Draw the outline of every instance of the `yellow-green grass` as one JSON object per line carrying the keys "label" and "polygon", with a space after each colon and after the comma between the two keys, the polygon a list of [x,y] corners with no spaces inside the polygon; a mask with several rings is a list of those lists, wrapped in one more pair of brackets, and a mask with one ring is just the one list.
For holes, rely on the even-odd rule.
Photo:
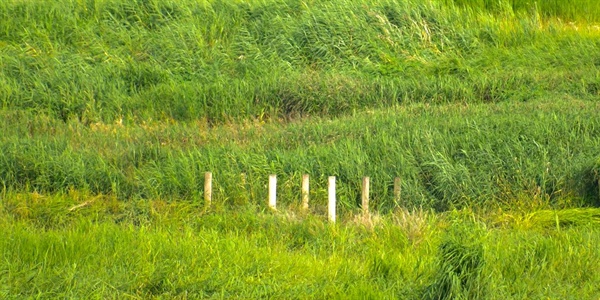
{"label": "yellow-green grass", "polygon": [[[424,210],[401,210],[383,215],[373,215],[369,222],[362,216],[344,215],[336,225],[330,225],[321,215],[303,214],[297,210],[262,212],[248,206],[233,210],[207,211],[184,202],[146,201],[121,202],[107,196],[92,196],[72,191],[67,194],[48,195],[21,193],[4,194],[0,203],[0,275],[0,296],[5,299],[36,298],[132,298],[136,299],[159,298],[281,298],[292,299],[325,298],[348,299],[419,298],[442,299],[470,298],[501,299],[594,299],[598,297],[600,251],[596,246],[600,240],[599,209],[522,211],[491,211],[481,214],[466,209],[440,213]],[[535,216],[549,214],[557,222],[547,222]]]}

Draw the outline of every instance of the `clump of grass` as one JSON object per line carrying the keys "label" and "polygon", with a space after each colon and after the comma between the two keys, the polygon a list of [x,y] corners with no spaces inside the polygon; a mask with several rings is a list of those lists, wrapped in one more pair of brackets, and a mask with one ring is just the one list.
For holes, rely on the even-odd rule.
{"label": "clump of grass", "polygon": [[558,18],[572,22],[600,22],[600,4],[595,1],[585,0],[571,1],[567,2],[563,1],[543,0],[538,1],[522,0],[503,0],[499,1],[487,0],[449,0],[448,2],[452,3],[460,7],[471,8],[471,9],[487,11],[498,14],[506,14],[506,13],[527,15],[532,13],[549,18]]}
{"label": "clump of grass", "polygon": [[[487,293],[487,283],[482,274],[485,267],[485,258],[482,238],[480,230],[463,228],[468,225],[461,224],[452,226],[450,231],[439,247],[439,268],[434,278],[434,282],[426,288],[423,297],[427,299],[481,299],[486,297]],[[477,226],[472,223],[471,226]]]}
{"label": "clump of grass", "polygon": [[407,238],[412,244],[417,245],[427,239],[427,235],[434,232],[432,225],[435,224],[435,219],[432,212],[423,210],[422,208],[409,210],[405,208],[401,208],[393,213],[393,223],[404,230]]}
{"label": "clump of grass", "polygon": [[554,226],[558,229],[564,227],[582,225],[596,225],[600,224],[600,209],[587,208],[576,208],[557,211],[551,211],[545,210],[532,213],[528,218],[534,226],[547,227]]}

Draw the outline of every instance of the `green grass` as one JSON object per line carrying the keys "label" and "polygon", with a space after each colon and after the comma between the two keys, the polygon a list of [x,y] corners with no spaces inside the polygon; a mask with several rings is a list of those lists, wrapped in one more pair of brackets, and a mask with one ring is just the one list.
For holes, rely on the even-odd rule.
{"label": "green grass", "polygon": [[[363,176],[372,177],[372,207],[387,212],[398,206],[433,208],[440,211],[463,207],[509,206],[524,199],[549,203],[557,207],[573,207],[598,204],[598,158],[600,121],[597,102],[559,99],[524,103],[514,102],[495,104],[429,106],[425,105],[407,105],[390,109],[363,112],[337,119],[308,118],[289,123],[251,121],[211,127],[204,122],[174,123],[148,123],[129,125],[95,123],[88,127],[76,121],[64,123],[44,116],[25,113],[4,113],[0,128],[5,133],[0,139],[0,184],[9,191],[65,192],[71,189],[86,190],[96,194],[116,195],[121,199],[174,199],[203,202],[204,171],[214,172],[214,205],[236,206],[251,203],[262,207],[266,203],[268,174],[279,175],[279,204],[286,206],[299,206],[301,177],[305,172],[311,176],[311,201],[318,210],[326,204],[326,177],[338,176],[338,197],[341,210],[356,210],[360,202],[360,183]],[[399,203],[392,198],[393,180],[397,176],[402,178],[402,194]],[[241,173],[247,174],[246,184],[242,184]]]}
{"label": "green grass", "polygon": [[[600,2],[591,0],[426,0],[299,1],[295,0],[228,1],[188,0],[88,0],[33,1],[0,0],[0,229],[0,298],[185,299],[208,298],[353,299],[599,299],[600,182]],[[328,224],[326,177],[337,176],[338,223]],[[360,184],[362,176],[371,176],[371,216],[360,215]],[[278,174],[278,212],[266,208],[268,174]],[[300,209],[301,175],[311,175],[310,210]],[[212,206],[202,202],[205,171],[214,172]],[[392,198],[394,177],[402,177],[400,200]]]}
{"label": "green grass", "polygon": [[505,1],[483,0],[450,0],[446,3],[452,3],[460,7],[467,8],[489,12],[496,14],[537,14],[545,18],[556,18],[571,22],[596,22],[600,21],[600,5],[597,1],[589,0],[569,1],[547,0],[538,1],[526,0],[513,0]]}
{"label": "green grass", "polygon": [[[288,118],[310,115],[343,115],[357,109],[390,107],[399,104],[419,102],[436,103],[483,103],[553,97],[567,94],[577,98],[597,98],[600,90],[599,26],[600,15],[597,1],[537,1],[537,9],[532,1],[456,1],[458,5],[444,4],[439,1],[385,0],[304,2],[276,0],[264,1],[64,1],[3,1],[0,7],[0,65],[0,105],[6,109],[22,109],[45,113],[66,121],[72,117],[88,124],[98,121],[181,120],[207,119],[212,123],[261,117]],[[500,3],[501,9],[483,8]]]}
{"label": "green grass", "polygon": [[348,218],[335,226],[328,225],[322,217],[293,213],[265,214],[248,207],[203,214],[199,207],[180,202],[146,201],[124,203],[108,197],[93,198],[89,205],[70,210],[74,206],[90,199],[89,195],[73,193],[67,195],[11,194],[4,196],[0,213],[0,232],[4,238],[0,242],[0,294],[4,298],[173,298],[276,298],[297,299],[316,298],[357,299],[407,298],[454,299],[458,298],[515,299],[530,298],[593,299],[599,296],[597,289],[600,279],[596,271],[600,260],[598,248],[600,213],[598,209],[571,211],[539,211],[562,219],[563,215],[593,215],[592,219],[559,227],[553,223],[520,221],[530,219],[526,213],[497,211],[485,216],[466,210],[438,214],[427,211],[400,211],[365,222],[360,217]]}

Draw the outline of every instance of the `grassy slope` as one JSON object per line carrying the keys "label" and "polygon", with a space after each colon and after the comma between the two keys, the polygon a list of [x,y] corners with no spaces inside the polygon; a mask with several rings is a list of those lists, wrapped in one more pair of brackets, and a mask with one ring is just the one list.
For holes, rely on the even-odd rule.
{"label": "grassy slope", "polygon": [[[143,298],[161,297],[386,298],[598,298],[600,254],[596,246],[600,240],[598,209],[576,207],[598,205],[600,58],[598,1],[496,1],[273,1],[7,1],[0,2],[0,185],[0,297]],[[360,176],[372,175],[373,208],[384,215],[367,222],[356,215]],[[325,181],[330,174],[339,176],[340,224],[332,226],[325,223]],[[264,213],[266,176],[277,172],[282,213]],[[215,206],[202,210],[201,179],[205,169],[216,172]],[[298,211],[300,174],[306,172],[312,175],[310,216]],[[403,179],[402,203],[391,200],[391,180],[399,174]],[[240,185],[241,172],[248,174],[247,185]],[[396,204],[425,210],[398,210]]]}
{"label": "grassy slope", "polygon": [[[548,101],[460,106],[431,106],[417,105],[364,113],[335,120],[313,118],[287,124],[258,122],[210,128],[201,122],[171,124],[151,123],[139,125],[97,124],[86,127],[77,122],[49,122],[47,118],[18,113],[6,114],[0,126],[5,134],[0,140],[0,182],[9,190],[24,190],[48,193],[77,189],[106,194],[115,194],[124,199],[136,198],[189,199],[201,202],[204,171],[215,173],[215,202],[219,205],[263,204],[266,197],[265,185],[269,174],[279,174],[280,203],[293,206],[299,203],[300,178],[303,173],[311,174],[313,203],[324,205],[326,176],[338,176],[338,193],[341,209],[355,209],[359,203],[360,181],[363,176],[371,176],[373,206],[378,209],[389,209],[395,206],[391,193],[393,178],[399,176],[403,178],[401,206],[420,206],[442,210],[454,207],[505,205],[527,198],[548,201],[560,207],[597,204],[598,188],[595,165],[599,148],[600,120],[597,103],[571,100]],[[240,175],[247,173],[247,182],[243,186]]]}
{"label": "grassy slope", "polygon": [[428,1],[282,1],[108,1],[66,1],[3,1],[0,5],[0,65],[0,104],[7,109],[34,109],[64,120],[75,117],[87,124],[98,121],[165,119],[188,120],[203,118],[219,123],[225,120],[264,116],[273,117],[294,117],[300,115],[338,115],[367,107],[386,107],[401,103],[495,102],[509,100],[527,100],[542,97],[568,94],[578,98],[597,98],[600,90],[599,28],[586,22],[600,22],[598,2],[579,0],[561,8],[556,1],[542,1],[537,11],[526,1],[513,1],[514,9],[507,3],[496,8],[491,1],[472,1],[466,8],[462,0],[457,7]]}

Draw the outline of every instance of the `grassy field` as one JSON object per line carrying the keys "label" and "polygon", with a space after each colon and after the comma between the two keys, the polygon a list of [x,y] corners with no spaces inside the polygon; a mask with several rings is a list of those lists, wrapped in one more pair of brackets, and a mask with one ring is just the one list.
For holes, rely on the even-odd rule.
{"label": "grassy field", "polygon": [[[600,299],[600,249],[600,29],[600,2],[591,0],[426,0],[297,1],[97,0],[23,1],[0,1],[0,237],[0,299],[54,298],[133,299],[166,298],[395,299]],[[337,176],[338,223],[327,223],[327,176]],[[360,185],[362,176],[371,176],[371,215],[361,214]],[[278,212],[266,209],[268,175],[278,174]],[[300,184],[303,173],[311,176],[310,209],[300,209]],[[213,202],[208,207],[202,198],[205,171],[214,172]],[[394,177],[401,177],[401,199],[392,197]]]}
{"label": "grassy field", "polygon": [[594,0],[565,1],[413,1],[409,0],[333,1],[153,1],[73,1],[10,1],[0,3],[0,17],[5,21],[0,24],[0,104],[6,109],[25,109],[43,113],[65,121],[72,118],[88,124],[100,121],[185,120],[206,119],[212,123],[258,118],[293,118],[310,115],[340,116],[361,109],[387,107],[408,103],[487,103],[511,100],[519,101],[568,95],[581,99],[597,98],[600,92],[600,55],[597,50],[600,46],[600,4]]}
{"label": "grassy field", "polygon": [[147,201],[125,202],[109,197],[98,197],[73,192],[49,197],[37,194],[10,194],[2,201],[0,254],[3,258],[0,268],[0,295],[4,298],[130,298],[134,299],[177,298],[387,299],[597,299],[600,280],[597,269],[600,264],[600,209],[588,209],[517,211],[508,212],[499,210],[482,214],[468,210],[450,211],[441,214],[422,210],[402,210],[369,219],[355,215],[333,226],[320,217],[293,212],[270,214],[247,208],[201,213],[202,208],[181,202]]}
{"label": "grassy field", "polygon": [[[337,176],[340,209],[355,210],[360,202],[360,183],[363,176],[372,176],[372,207],[388,211],[398,206],[433,208],[441,212],[450,208],[504,206],[524,198],[547,201],[561,208],[585,205],[598,205],[598,170],[596,166],[600,144],[600,120],[598,102],[561,99],[543,101],[441,106],[407,105],[383,110],[362,112],[336,119],[309,118],[285,124],[252,122],[211,127],[204,122],[177,123],[173,124],[149,123],[130,125],[95,123],[87,127],[76,121],[66,123],[26,113],[5,113],[0,126],[5,135],[0,138],[0,182],[7,190],[49,193],[66,192],[72,189],[115,195],[123,199],[157,199],[202,202],[205,171],[213,171],[215,179],[214,205],[234,206],[246,204],[263,205],[267,197],[266,185],[269,174],[278,174],[280,202],[284,207],[300,203],[300,186],[302,173],[312,177],[311,197],[316,205],[326,205],[326,176]],[[393,178],[402,177],[402,203],[396,203],[392,196]],[[242,184],[241,173],[246,173],[246,183]]]}

